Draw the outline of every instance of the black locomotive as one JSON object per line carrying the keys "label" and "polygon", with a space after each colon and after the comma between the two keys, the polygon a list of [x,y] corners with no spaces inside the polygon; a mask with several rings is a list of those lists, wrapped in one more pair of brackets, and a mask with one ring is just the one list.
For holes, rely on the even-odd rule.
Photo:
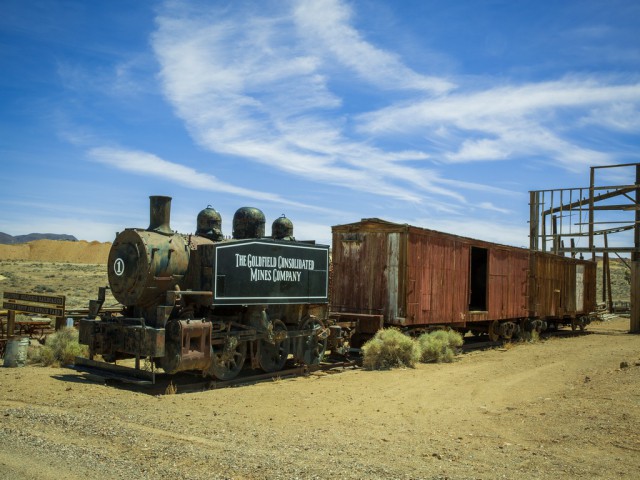
{"label": "black locomotive", "polygon": [[[227,241],[223,238],[220,214],[209,206],[198,214],[196,235],[185,235],[173,232],[169,226],[171,197],[151,196],[150,201],[150,224],[147,229],[129,228],[117,235],[109,254],[108,275],[110,288],[116,300],[124,306],[118,313],[102,311],[106,291],[102,288],[98,300],[90,301],[90,314],[79,322],[80,342],[89,346],[89,364],[98,353],[104,361],[112,363],[125,358],[135,358],[135,372],[153,371],[159,366],[166,372],[195,371],[222,380],[232,379],[239,373],[248,357],[252,367],[271,372],[282,369],[287,359],[306,364],[320,363],[326,350],[329,330],[326,326],[329,282],[329,246],[294,240],[292,223],[284,216],[273,221],[271,237],[265,237],[265,216],[259,209],[247,207],[239,209],[233,218],[233,238]],[[148,368],[141,368],[141,359]]]}

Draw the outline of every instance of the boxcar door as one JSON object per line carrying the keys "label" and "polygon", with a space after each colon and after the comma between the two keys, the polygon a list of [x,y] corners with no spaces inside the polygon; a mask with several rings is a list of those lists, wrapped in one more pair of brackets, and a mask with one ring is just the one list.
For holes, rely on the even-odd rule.
{"label": "boxcar door", "polygon": [[577,264],[576,267],[576,293],[575,297],[576,303],[576,311],[581,313],[584,309],[584,293],[585,289],[584,285],[585,269],[584,265]]}

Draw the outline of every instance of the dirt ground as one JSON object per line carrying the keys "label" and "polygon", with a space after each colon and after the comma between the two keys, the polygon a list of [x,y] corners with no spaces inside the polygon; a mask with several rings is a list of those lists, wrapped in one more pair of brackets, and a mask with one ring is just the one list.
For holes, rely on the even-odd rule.
{"label": "dirt ground", "polygon": [[[72,369],[44,367],[0,368],[0,479],[142,479],[173,478],[196,479],[323,479],[327,478],[460,479],[535,478],[541,479],[606,478],[637,478],[640,467],[640,337],[627,334],[629,319],[616,319],[588,327],[592,335],[555,339],[462,355],[453,364],[430,364],[411,369],[376,372],[355,369],[202,392],[159,396],[119,386],[107,385]],[[106,282],[106,244],[39,241],[33,246],[0,246],[0,291],[23,291],[66,295],[69,308],[83,308]]]}
{"label": "dirt ground", "polygon": [[136,479],[140,478],[321,479],[329,478],[460,479],[535,478],[540,479],[608,478],[637,478],[640,467],[640,337],[628,334],[629,319],[616,319],[590,326],[591,335],[554,339],[462,355],[452,364],[421,364],[417,368],[385,371],[346,370],[195,393],[156,396],[116,386],[108,386],[71,369],[32,366],[0,369],[0,479]]}

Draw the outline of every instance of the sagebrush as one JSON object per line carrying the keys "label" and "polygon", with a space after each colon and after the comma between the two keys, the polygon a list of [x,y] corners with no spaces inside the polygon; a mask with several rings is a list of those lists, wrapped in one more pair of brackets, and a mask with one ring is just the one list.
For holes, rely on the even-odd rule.
{"label": "sagebrush", "polygon": [[414,367],[420,357],[420,351],[419,346],[415,340],[395,329],[391,328],[379,330],[372,339],[365,343],[362,348],[363,358],[363,367],[369,369],[387,369],[395,367]]}
{"label": "sagebrush", "polygon": [[78,344],[78,331],[74,328],[66,327],[46,337],[45,344],[41,347],[35,348],[31,348],[28,355],[30,363],[41,364],[46,366],[53,365],[69,365],[74,364],[76,356],[86,356],[88,352],[87,346]]}
{"label": "sagebrush", "polygon": [[374,337],[363,345],[362,349],[363,357],[363,366],[368,369],[387,369],[397,367],[414,367],[418,361],[426,363],[431,362],[452,362],[455,356],[457,349],[463,345],[463,335],[453,330],[440,330],[424,334],[416,339],[404,334],[395,328],[379,330]]}
{"label": "sagebrush", "polygon": [[421,354],[421,361],[425,363],[434,362],[452,362],[455,356],[455,349],[461,347],[463,343],[463,338],[461,334],[453,330],[439,330],[426,333],[417,338],[420,346]]}

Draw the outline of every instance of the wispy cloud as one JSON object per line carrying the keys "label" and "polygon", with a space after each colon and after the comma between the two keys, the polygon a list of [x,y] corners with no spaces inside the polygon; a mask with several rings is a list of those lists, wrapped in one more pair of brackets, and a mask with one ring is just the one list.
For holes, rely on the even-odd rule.
{"label": "wispy cloud", "polygon": [[621,101],[616,101],[608,104],[604,104],[593,109],[581,120],[584,125],[592,125],[601,126],[615,131],[631,133],[637,133],[640,129],[640,106],[638,102],[634,103]]}
{"label": "wispy cloud", "polygon": [[[567,78],[557,81],[532,84],[501,86],[478,91],[459,91],[437,98],[390,106],[374,112],[363,113],[359,118],[361,131],[381,136],[408,135],[428,129],[441,139],[440,152],[433,156],[442,162],[453,163],[480,161],[510,160],[524,156],[543,156],[562,165],[565,169],[575,171],[589,165],[609,163],[613,158],[610,154],[584,147],[574,134],[587,122],[596,123],[597,111],[605,109],[608,115],[599,121],[610,128],[625,130],[638,121],[638,106],[640,102],[640,82],[625,84],[609,84],[590,79]],[[611,108],[621,104],[625,107]]]}
{"label": "wispy cloud", "polygon": [[385,89],[398,90],[413,90],[438,94],[444,93],[454,88],[454,84],[446,79],[435,76],[422,75],[405,66],[398,55],[375,46],[366,41],[363,37],[352,25],[352,12],[349,6],[338,0],[320,0],[316,1],[297,1],[294,13],[294,20],[298,33],[309,49],[328,62],[337,61],[353,71],[361,78],[367,82]]}
{"label": "wispy cloud", "polygon": [[222,182],[214,176],[177,163],[170,162],[150,153],[140,151],[120,149],[105,147],[98,147],[89,150],[88,154],[92,159],[117,169],[147,176],[163,178],[184,186],[200,190],[231,194],[262,201],[276,202],[280,204],[308,208],[314,207],[287,200],[279,195],[242,188]]}
{"label": "wispy cloud", "polygon": [[152,77],[151,73],[153,65],[153,59],[150,55],[141,53],[133,53],[124,58],[120,58],[113,64],[106,63],[96,67],[90,67],[85,64],[63,60],[57,62],[56,72],[61,83],[67,90],[82,94],[106,94],[113,98],[125,101],[142,94],[158,93],[156,85],[151,81]]}
{"label": "wispy cloud", "polygon": [[[255,10],[235,4],[213,10],[170,2],[160,9],[152,44],[161,68],[160,77],[166,96],[199,145],[215,153],[238,156],[305,179],[410,202],[452,210],[470,204],[461,188],[495,194],[514,194],[506,189],[459,181],[442,172],[438,165],[478,162],[536,160],[573,172],[583,171],[586,166],[613,162],[613,152],[594,148],[582,135],[581,128],[595,123],[599,110],[608,112],[599,125],[627,131],[637,123],[640,86],[638,80],[566,76],[553,81],[533,83],[510,83],[505,80],[498,87],[485,80],[486,88],[468,87],[469,80],[418,72],[408,67],[397,53],[374,45],[356,27],[355,10],[338,0],[263,3]],[[363,104],[358,111],[346,107],[345,83],[354,90],[363,87],[389,102],[382,108],[373,111]],[[495,212],[509,213],[504,209],[488,207]]]}
{"label": "wispy cloud", "polygon": [[[166,95],[197,141],[213,152],[235,155],[314,181],[417,203],[437,197],[464,204],[465,197],[449,186],[447,179],[426,163],[430,156],[422,150],[393,150],[371,143],[369,139],[351,134],[350,116],[342,110],[342,98],[330,89],[331,75],[346,75],[360,82],[368,82],[379,88],[415,90],[417,94],[442,93],[453,87],[447,80],[419,74],[406,67],[396,55],[371,45],[351,26],[349,9],[338,1],[321,2],[294,2],[294,10],[268,14],[266,8],[260,15],[245,11],[217,12],[216,20],[172,4],[157,18],[158,29],[152,42],[161,66],[161,77]],[[409,166],[407,161],[421,161],[421,167]]]}

